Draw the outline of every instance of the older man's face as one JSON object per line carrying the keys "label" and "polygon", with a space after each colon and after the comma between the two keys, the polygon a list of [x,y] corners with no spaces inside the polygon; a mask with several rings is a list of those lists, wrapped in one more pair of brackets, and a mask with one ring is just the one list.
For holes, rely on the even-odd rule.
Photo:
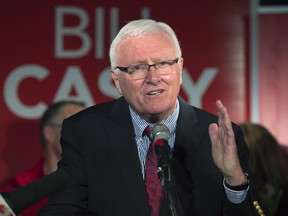
{"label": "older man's face", "polygon": [[[172,113],[176,106],[177,97],[179,93],[182,82],[182,74],[183,60],[181,57],[177,63],[171,66],[171,71],[169,74],[159,75],[155,67],[151,67],[146,78],[134,80],[130,74],[120,71],[117,73],[112,71],[112,76],[120,94],[122,94],[135,111],[141,116],[148,121],[160,121]],[[167,35],[163,34],[152,35],[154,36],[129,37],[120,43],[117,51],[119,56],[118,61],[118,66],[128,66],[140,64],[153,64],[160,61],[173,60],[177,58],[175,50]]]}

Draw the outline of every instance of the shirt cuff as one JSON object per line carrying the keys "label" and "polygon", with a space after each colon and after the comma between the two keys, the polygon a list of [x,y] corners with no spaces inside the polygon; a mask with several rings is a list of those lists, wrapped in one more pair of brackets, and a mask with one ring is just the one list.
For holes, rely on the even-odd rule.
{"label": "shirt cuff", "polygon": [[249,185],[246,190],[237,191],[233,190],[230,189],[225,186],[224,181],[226,179],[223,179],[223,186],[225,190],[226,195],[229,201],[235,204],[237,204],[242,203],[245,199],[247,195],[249,189]]}

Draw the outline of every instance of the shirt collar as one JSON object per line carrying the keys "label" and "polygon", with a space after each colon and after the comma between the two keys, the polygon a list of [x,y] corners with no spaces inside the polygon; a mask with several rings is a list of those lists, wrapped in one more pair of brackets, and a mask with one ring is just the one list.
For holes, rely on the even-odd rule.
{"label": "shirt collar", "polygon": [[[154,125],[146,121],[142,118],[135,112],[133,110],[129,104],[129,109],[131,117],[132,117],[132,121],[134,128],[135,136],[138,137],[142,137],[143,132],[145,128],[149,125],[153,126]],[[177,102],[175,110],[165,119],[158,123],[166,125],[169,129],[171,135],[173,135],[175,131],[176,127],[177,120],[179,115],[179,102],[177,98]]]}

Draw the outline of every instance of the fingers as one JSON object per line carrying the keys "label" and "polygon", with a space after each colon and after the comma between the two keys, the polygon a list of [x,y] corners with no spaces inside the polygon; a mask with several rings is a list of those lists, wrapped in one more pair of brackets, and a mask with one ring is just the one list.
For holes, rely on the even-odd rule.
{"label": "fingers", "polygon": [[213,124],[210,124],[209,128],[209,132],[210,138],[212,145],[215,145],[217,143],[218,137],[218,127],[216,123],[211,123]]}
{"label": "fingers", "polygon": [[216,103],[216,107],[218,114],[219,118],[222,120],[224,120],[228,118],[230,121],[230,118],[226,108],[219,99],[218,101],[217,99]]}
{"label": "fingers", "polygon": [[216,103],[216,107],[218,114],[218,124],[222,131],[222,133],[224,133],[228,135],[229,136],[233,135],[232,127],[231,122],[231,120],[228,112],[226,108],[222,103],[221,100],[217,100]]}
{"label": "fingers", "polygon": [[215,106],[216,104],[216,109],[218,113],[218,125],[215,123],[210,124],[209,129],[209,133],[211,141],[212,147],[212,156],[215,164],[223,173],[229,183],[234,183],[239,181],[239,175],[242,179],[243,173],[238,158],[236,145],[231,121],[227,110],[220,100],[217,100]]}

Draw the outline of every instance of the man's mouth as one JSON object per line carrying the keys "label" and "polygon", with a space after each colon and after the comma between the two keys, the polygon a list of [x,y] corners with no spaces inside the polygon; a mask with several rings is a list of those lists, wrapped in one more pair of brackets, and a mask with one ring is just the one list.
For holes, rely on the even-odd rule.
{"label": "man's mouth", "polygon": [[148,92],[148,95],[158,95],[164,92],[164,90],[157,90],[159,91],[154,91]]}

